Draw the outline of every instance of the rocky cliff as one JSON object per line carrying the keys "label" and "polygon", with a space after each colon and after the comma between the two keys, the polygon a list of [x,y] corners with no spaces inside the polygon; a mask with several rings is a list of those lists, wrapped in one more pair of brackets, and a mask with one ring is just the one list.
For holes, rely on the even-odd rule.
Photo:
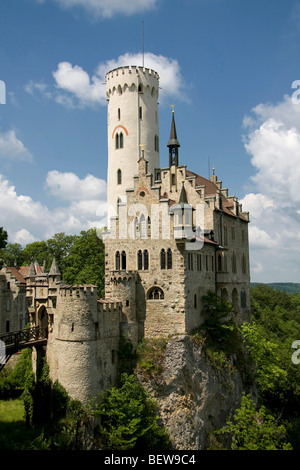
{"label": "rocky cliff", "polygon": [[240,406],[241,397],[243,392],[248,393],[255,399],[256,394],[254,384],[245,385],[243,370],[235,365],[236,356],[219,363],[212,361],[208,356],[203,345],[196,342],[189,336],[175,336],[166,344],[162,365],[162,372],[158,375],[148,376],[140,371],[138,375],[140,382],[148,391],[151,397],[155,399],[159,408],[159,413],[163,424],[168,430],[175,450],[206,450],[210,444],[210,436],[212,432],[224,426],[227,421],[231,419],[236,408]]}

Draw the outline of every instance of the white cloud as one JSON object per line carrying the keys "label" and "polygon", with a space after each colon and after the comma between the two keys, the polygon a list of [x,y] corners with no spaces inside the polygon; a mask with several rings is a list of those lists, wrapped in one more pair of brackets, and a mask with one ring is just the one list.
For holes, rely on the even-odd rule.
{"label": "white cloud", "polygon": [[73,173],[69,172],[62,173],[56,170],[53,170],[48,172],[46,179],[46,188],[49,188],[51,194],[63,200],[74,201],[85,201],[100,198],[103,200],[106,198],[106,182],[91,175],[87,175],[83,180]]}
{"label": "white cloud", "polygon": [[[244,125],[247,132],[245,139],[245,148],[250,157],[255,173],[251,180],[255,184],[257,192],[246,194],[242,201],[243,209],[250,212],[249,238],[254,268],[252,272],[258,273],[262,276],[268,276],[267,282],[274,280],[293,280],[292,273],[298,272],[299,276],[300,254],[300,219],[299,215],[300,203],[299,183],[300,179],[300,104],[296,104],[290,96],[285,96],[282,101],[275,104],[260,104],[252,109],[251,115],[245,116]],[[263,266],[263,270],[254,267]]]}
{"label": "white cloud", "polygon": [[[51,210],[45,205],[38,201],[34,201],[30,196],[18,194],[14,185],[10,182],[2,175],[0,175],[0,225],[4,227],[7,231],[9,236],[9,241],[24,244],[37,240],[45,240],[51,237],[54,233],[63,232],[70,234],[79,234],[81,230],[87,230],[92,227],[100,227],[104,225],[103,220],[97,214],[105,211],[106,203],[106,198],[103,194],[104,181],[98,180],[100,187],[97,192],[94,185],[97,179],[93,177],[81,180],[74,175],[73,182],[77,182],[79,189],[79,195],[83,198],[79,200],[77,195],[73,192],[72,185],[68,184],[68,189],[64,192],[61,186],[49,186],[57,195],[68,201],[67,206],[60,206]],[[84,182],[91,182],[92,189],[84,189]],[[67,182],[69,173],[63,174],[57,172],[60,179],[64,174]]]}
{"label": "white cloud", "polygon": [[[181,100],[188,100],[185,90],[185,83],[177,60],[160,55],[156,55],[147,51],[144,55],[144,63],[145,67],[155,70],[160,75],[160,94],[163,99],[171,96]],[[132,65],[141,66],[143,63],[143,57],[141,53],[134,54],[126,53],[117,59],[108,60],[104,63],[98,65],[97,73],[104,78],[108,71],[121,66]]]}
{"label": "white cloud", "polygon": [[[55,0],[64,8],[82,7],[97,17],[110,18],[115,15],[119,14],[129,16],[134,14],[143,12],[148,11],[156,7],[158,0],[132,0],[128,1],[122,0]],[[36,0],[40,3],[44,3],[44,0]]]}
{"label": "white cloud", "polygon": [[37,94],[35,93],[38,92],[41,96],[49,99],[52,98],[52,94],[48,89],[48,85],[43,82],[33,82],[31,79],[24,87],[26,92],[33,96]]}
{"label": "white cloud", "polygon": [[[59,103],[67,107],[78,107],[82,108],[90,106],[101,105],[107,106],[106,95],[105,76],[108,71],[121,66],[142,65],[143,61],[142,54],[134,54],[126,53],[117,59],[112,59],[98,65],[95,73],[90,77],[87,71],[78,65],[73,65],[68,62],[62,62],[58,64],[57,70],[53,72],[56,90],[54,94],[54,99]],[[151,53],[144,53],[144,60],[145,67],[155,70],[160,75],[160,88],[161,102],[171,97],[180,100],[189,101],[185,91],[185,85],[178,62],[174,59]],[[38,89],[37,84],[31,84],[29,90]]]}
{"label": "white cloud", "polygon": [[32,162],[33,158],[32,154],[29,151],[25,146],[22,141],[18,139],[14,130],[10,130],[2,133],[0,130],[0,158],[10,161],[23,161]]}

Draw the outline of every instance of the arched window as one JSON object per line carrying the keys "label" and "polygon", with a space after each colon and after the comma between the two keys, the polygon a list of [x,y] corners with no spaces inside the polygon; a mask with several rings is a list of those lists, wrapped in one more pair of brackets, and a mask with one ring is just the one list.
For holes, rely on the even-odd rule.
{"label": "arched window", "polygon": [[118,169],[117,174],[117,183],[118,185],[122,184],[122,173],[120,169]]}
{"label": "arched window", "polygon": [[120,120],[121,116],[121,111],[119,107],[118,109],[118,120]]}
{"label": "arched window", "polygon": [[218,271],[222,271],[222,259],[221,254],[218,254]]}
{"label": "arched window", "polygon": [[117,133],[115,137],[115,148],[118,149],[119,149],[119,134]]}
{"label": "arched window", "polygon": [[137,258],[138,270],[142,270],[143,268],[143,263],[142,252],[143,251],[139,250],[137,256]]}
{"label": "arched window", "polygon": [[125,251],[122,251],[121,256],[121,268],[122,270],[126,270],[126,255]]}
{"label": "arched window", "polygon": [[138,93],[142,93],[143,91],[142,85],[140,83],[138,86]]}
{"label": "arched window", "polygon": [[154,147],[155,151],[157,151],[158,153],[159,149],[159,139],[157,135],[155,135],[154,140]]}
{"label": "arched window", "polygon": [[232,258],[232,272],[235,273],[236,273],[236,257],[235,253],[233,253]]}
{"label": "arched window", "polygon": [[115,255],[115,268],[116,270],[120,270],[120,253],[118,250]]}
{"label": "arched window", "polygon": [[164,293],[162,289],[159,287],[155,286],[151,288],[150,288],[148,292],[148,300],[163,300],[164,298]]}
{"label": "arched window", "polygon": [[198,304],[197,294],[195,292],[194,297],[194,308],[197,308]]}
{"label": "arched window", "polygon": [[232,306],[234,311],[238,311],[238,293],[236,288],[234,288],[232,292]]}
{"label": "arched window", "polygon": [[172,250],[169,248],[168,247],[167,254],[167,269],[172,269]]}
{"label": "arched window", "polygon": [[246,292],[244,288],[242,288],[241,291],[240,295],[241,299],[241,306],[242,308],[246,308],[247,305]]}
{"label": "arched window", "polygon": [[160,259],[161,269],[166,269],[166,254],[164,249],[162,249],[160,255]]}
{"label": "arched window", "polygon": [[144,260],[144,270],[148,270],[149,268],[149,255],[148,250],[144,250],[143,256]]}
{"label": "arched window", "polygon": [[120,148],[123,148],[124,146],[124,142],[123,133],[120,133]]}
{"label": "arched window", "polygon": [[246,258],[244,254],[242,256],[242,273],[245,274],[246,272]]}
{"label": "arched window", "polygon": [[223,288],[221,292],[221,296],[222,300],[228,301],[228,293],[226,288]]}
{"label": "arched window", "polygon": [[149,216],[148,217],[148,223],[147,221],[148,225],[148,238],[152,237],[151,236],[151,220]]}

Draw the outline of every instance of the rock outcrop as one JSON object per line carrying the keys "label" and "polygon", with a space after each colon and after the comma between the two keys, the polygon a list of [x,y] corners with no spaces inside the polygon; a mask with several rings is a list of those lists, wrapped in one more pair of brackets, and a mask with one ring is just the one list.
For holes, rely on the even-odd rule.
{"label": "rock outcrop", "polygon": [[213,366],[207,357],[202,346],[194,342],[191,337],[182,335],[171,338],[166,346],[162,372],[159,376],[147,377],[140,373],[138,375],[140,381],[157,403],[162,423],[168,430],[174,450],[204,450],[208,448],[210,435],[214,431],[224,426],[228,420],[232,419],[235,409],[239,408],[243,392],[250,393],[255,400],[256,394],[254,385],[245,386],[241,373],[234,365],[234,359],[225,363]]}

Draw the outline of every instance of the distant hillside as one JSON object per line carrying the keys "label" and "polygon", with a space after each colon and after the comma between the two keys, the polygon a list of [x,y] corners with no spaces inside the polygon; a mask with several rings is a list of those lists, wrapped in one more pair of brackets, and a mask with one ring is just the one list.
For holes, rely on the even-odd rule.
{"label": "distant hillside", "polygon": [[[292,293],[296,294],[300,293],[300,283],[266,283],[264,284],[276,290],[280,290],[288,293]],[[251,285],[251,287],[256,287],[264,283],[257,283],[253,282],[249,285]]]}

